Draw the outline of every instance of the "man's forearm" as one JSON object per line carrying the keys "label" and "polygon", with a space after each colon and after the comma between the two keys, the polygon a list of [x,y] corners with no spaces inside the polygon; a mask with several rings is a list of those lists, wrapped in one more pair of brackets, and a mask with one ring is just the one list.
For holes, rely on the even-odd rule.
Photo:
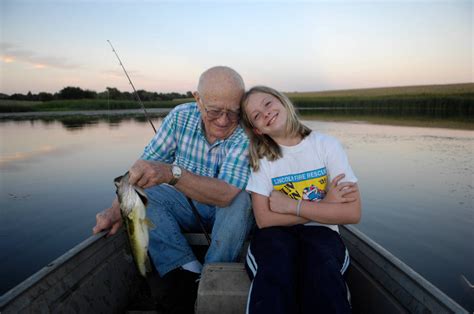
{"label": "man's forearm", "polygon": [[192,173],[183,169],[181,177],[175,187],[186,195],[192,199],[202,203],[219,206],[220,207],[225,207],[229,205],[235,197],[241,190],[234,186],[222,180],[198,175]]}

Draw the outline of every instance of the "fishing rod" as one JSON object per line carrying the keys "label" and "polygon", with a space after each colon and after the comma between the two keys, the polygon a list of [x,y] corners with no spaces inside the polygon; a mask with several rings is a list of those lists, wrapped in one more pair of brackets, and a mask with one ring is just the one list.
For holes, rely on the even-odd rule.
{"label": "fishing rod", "polygon": [[130,78],[121,60],[109,39],[107,40],[118,60],[120,65],[122,68],[129,82],[133,89],[134,93],[135,96],[144,112],[145,116],[148,120],[152,127],[155,133],[157,132],[155,127],[147,112],[145,107]]}
{"label": "fishing rod", "polygon": [[[157,132],[155,127],[153,123],[149,117],[144,105],[143,104],[140,97],[135,88],[121,60],[109,39],[107,40],[113,51],[119,61],[119,63],[123,70],[129,82],[133,89],[136,98],[140,104],[142,109],[143,109],[145,115],[152,127],[156,135]],[[190,205],[194,215],[202,230],[204,234],[209,245],[211,244],[211,239],[208,233],[205,228],[199,213],[197,209],[192,201],[188,196],[187,199]]]}

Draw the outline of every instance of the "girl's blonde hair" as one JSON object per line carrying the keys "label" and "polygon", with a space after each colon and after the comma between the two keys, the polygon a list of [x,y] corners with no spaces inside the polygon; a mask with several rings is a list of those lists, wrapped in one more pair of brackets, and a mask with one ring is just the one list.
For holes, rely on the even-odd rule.
{"label": "girl's blonde hair", "polygon": [[249,97],[255,93],[264,93],[276,97],[287,111],[286,131],[289,136],[295,136],[299,135],[304,138],[311,133],[311,129],[310,129],[299,121],[295,108],[286,95],[272,88],[264,86],[255,86],[246,92],[241,102],[241,106],[242,122],[245,130],[250,140],[249,150],[250,156],[250,165],[254,171],[258,171],[259,167],[259,159],[266,157],[268,160],[273,161],[281,158],[281,150],[279,146],[270,136],[263,134],[259,135],[254,132],[254,127],[251,122],[250,119],[245,110],[248,104]]}

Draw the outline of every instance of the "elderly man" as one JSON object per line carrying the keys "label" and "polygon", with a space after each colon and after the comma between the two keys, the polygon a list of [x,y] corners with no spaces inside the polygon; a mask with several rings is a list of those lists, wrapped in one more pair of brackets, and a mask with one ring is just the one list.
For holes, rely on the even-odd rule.
{"label": "elderly man", "polygon": [[[181,105],[172,110],[163,121],[156,135],[145,149],[143,154],[130,170],[130,183],[145,188],[149,199],[147,214],[156,226],[150,233],[149,253],[159,273],[169,288],[165,298],[166,312],[192,312],[197,289],[197,282],[202,266],[196,258],[181,231],[199,231],[199,225],[194,216],[186,197],[191,199],[198,211],[204,224],[212,233],[212,241],[203,262],[228,262],[236,260],[253,221],[249,196],[244,190],[249,176],[248,153],[248,139],[239,124],[240,101],[244,91],[244,84],[240,75],[231,68],[220,66],[208,69],[200,76],[197,92],[193,93],[196,102]],[[121,225],[119,202],[115,199],[111,207],[98,214],[94,233],[111,228],[110,234],[114,234]]]}

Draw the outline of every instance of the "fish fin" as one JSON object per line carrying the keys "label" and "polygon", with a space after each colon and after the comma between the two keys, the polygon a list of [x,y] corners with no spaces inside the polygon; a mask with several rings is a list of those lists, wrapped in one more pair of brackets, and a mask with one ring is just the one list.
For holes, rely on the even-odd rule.
{"label": "fish fin", "polygon": [[141,221],[146,224],[149,229],[155,229],[156,227],[152,221],[148,218],[146,218]]}

